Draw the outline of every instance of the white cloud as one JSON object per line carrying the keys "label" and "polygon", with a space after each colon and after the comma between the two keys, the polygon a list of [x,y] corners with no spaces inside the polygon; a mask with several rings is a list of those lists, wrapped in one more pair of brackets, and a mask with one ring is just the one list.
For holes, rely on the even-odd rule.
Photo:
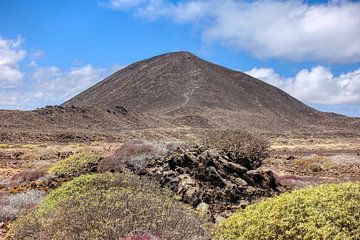
{"label": "white cloud", "polygon": [[107,8],[108,7],[116,9],[126,9],[137,6],[142,3],[146,1],[142,0],[110,0],[108,3],[104,4]]}
{"label": "white cloud", "polygon": [[[39,66],[35,60],[42,56],[45,52],[38,50],[32,50],[28,56],[23,48],[23,39],[19,37],[15,39],[4,39],[0,37],[0,108],[11,109],[32,109],[41,106],[47,105],[60,104],[71,97],[77,94],[96,83],[117,69],[113,65],[107,69],[103,68],[98,68],[88,64],[68,69],[61,69],[55,66]],[[24,59],[32,61],[25,63]]]}
{"label": "white cloud", "polygon": [[310,70],[305,69],[300,71],[293,77],[287,78],[283,78],[272,69],[270,68],[254,68],[246,72],[247,74],[260,79],[282,89],[297,98],[308,103],[329,104],[360,104],[360,68],[354,71],[342,74],[338,76],[334,76],[329,69],[318,65]]}
{"label": "white cloud", "polygon": [[64,71],[55,66],[38,68],[31,76],[38,94],[42,94],[43,97],[51,102],[62,101],[66,100],[72,97],[96,83],[106,76],[109,72],[108,70],[100,68],[96,68],[88,64],[83,66],[74,68]]}
{"label": "white cloud", "polygon": [[254,77],[262,80],[274,86],[281,87],[283,88],[284,80],[282,77],[271,68],[254,68],[244,73],[246,73]]}
{"label": "white cloud", "polygon": [[83,66],[69,69],[70,70],[62,70],[56,66],[44,67],[36,67],[34,72],[28,76],[28,79],[22,85],[15,89],[0,89],[0,108],[13,109],[32,109],[46,105],[54,105],[59,104],[72,97],[96,83],[112,72],[110,70],[101,68],[96,68],[88,64]]}
{"label": "white cloud", "polygon": [[36,49],[34,49],[32,50],[30,55],[31,59],[35,60],[40,58],[44,56],[45,52],[42,50]]}
{"label": "white cloud", "polygon": [[216,42],[241,50],[246,50],[258,57],[271,57],[295,60],[319,60],[339,63],[360,62],[360,2],[344,1],[331,1],[327,3],[312,5],[299,0],[280,1],[280,0],[257,1],[221,0],[194,0],[173,2],[164,0],[140,0],[136,1],[124,0],[113,0],[108,3],[116,9],[132,8],[136,16],[151,20],[162,16],[176,22],[200,23],[204,39]]}
{"label": "white cloud", "polygon": [[31,109],[35,109],[39,102],[40,101],[42,100],[42,96],[40,96],[33,92],[22,89],[13,89],[1,90],[0,88],[0,109],[11,109],[11,110],[15,109],[20,110]]}
{"label": "white cloud", "polygon": [[19,70],[19,63],[24,59],[26,52],[22,48],[23,39],[19,36],[17,39],[11,40],[4,39],[0,36],[0,87],[13,87],[17,85],[21,81],[23,77],[23,73]]}

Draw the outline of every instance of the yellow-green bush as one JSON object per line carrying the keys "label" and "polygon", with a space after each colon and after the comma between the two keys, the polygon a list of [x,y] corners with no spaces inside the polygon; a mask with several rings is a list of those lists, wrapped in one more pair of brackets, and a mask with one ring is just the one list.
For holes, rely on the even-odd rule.
{"label": "yellow-green bush", "polygon": [[220,224],[216,230],[216,239],[230,240],[235,239],[270,240],[274,239],[284,240],[291,239],[314,240],[321,239],[356,240],[360,239],[360,183],[345,183],[343,184],[330,184],[317,187],[312,187],[283,194],[277,197],[266,200],[250,206],[234,214]]}
{"label": "yellow-green bush", "polygon": [[74,154],[69,157],[59,161],[55,165],[50,168],[48,172],[55,175],[63,177],[74,177],[78,176],[82,174],[88,173],[96,171],[97,166],[99,161],[101,157],[97,154],[93,153],[87,153],[83,152],[85,153],[80,153]]}
{"label": "yellow-green bush", "polygon": [[83,175],[68,182],[51,192],[37,209],[19,218],[11,225],[9,235],[13,239],[119,239],[130,234],[135,231],[143,231],[163,239],[209,239],[208,234],[203,227],[204,221],[196,216],[193,212],[171,198],[170,192],[163,190],[147,179],[132,174],[107,174],[91,174]]}

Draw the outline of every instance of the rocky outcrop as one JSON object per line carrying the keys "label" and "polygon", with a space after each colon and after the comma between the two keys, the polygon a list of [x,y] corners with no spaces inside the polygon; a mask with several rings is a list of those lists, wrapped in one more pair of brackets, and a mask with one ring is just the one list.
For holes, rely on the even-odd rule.
{"label": "rocky outcrop", "polygon": [[[136,173],[140,175],[146,175],[160,182],[161,185],[169,188],[176,193],[176,197],[180,200],[192,206],[205,214],[214,221],[219,217],[223,217],[237,209],[245,206],[263,197],[269,197],[282,191],[283,189],[278,183],[270,170],[259,168],[259,160],[242,157],[232,152],[208,149],[196,146],[186,150],[179,148],[164,158],[149,160],[148,164],[145,168],[136,170]],[[252,163],[257,161],[257,165]],[[131,165],[127,167],[131,170]]]}

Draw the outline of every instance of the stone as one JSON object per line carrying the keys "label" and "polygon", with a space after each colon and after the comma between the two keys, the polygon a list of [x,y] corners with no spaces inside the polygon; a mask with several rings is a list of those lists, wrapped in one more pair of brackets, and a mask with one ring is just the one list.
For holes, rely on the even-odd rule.
{"label": "stone", "polygon": [[267,170],[257,169],[255,170],[251,170],[245,173],[252,179],[252,180],[255,186],[261,187],[265,189],[269,189],[278,184],[272,172],[273,171]]}
{"label": "stone", "polygon": [[189,167],[193,166],[196,162],[196,157],[194,155],[185,153],[183,158],[181,164],[183,167]]}
{"label": "stone", "polygon": [[296,158],[292,155],[285,155],[283,158],[287,160],[293,160]]}
{"label": "stone", "polygon": [[238,174],[239,176],[247,172],[249,170],[245,167],[240,165],[226,160],[222,158],[219,159],[219,160],[223,165],[225,169],[223,169],[227,172],[234,172]]}
{"label": "stone", "polygon": [[256,192],[256,188],[252,187],[253,186],[249,186],[246,188],[246,192],[250,194],[254,194]]}
{"label": "stone", "polygon": [[241,187],[244,187],[248,185],[248,184],[245,180],[241,178],[234,177],[230,180],[233,182],[237,185]]}
{"label": "stone", "polygon": [[204,202],[200,202],[196,207],[196,209],[201,215],[206,217],[210,219],[211,217],[210,207],[209,204],[208,204]]}
{"label": "stone", "polygon": [[197,196],[197,195],[199,188],[197,187],[189,187],[191,188],[187,189],[183,196],[183,201],[190,204],[190,205],[195,206],[200,202],[200,201]]}
{"label": "stone", "polygon": [[191,178],[192,177],[186,174],[183,174],[178,176],[179,182],[179,187],[180,187],[184,188],[182,187],[195,186],[196,184],[196,182]]}
{"label": "stone", "polygon": [[219,152],[215,150],[211,149],[208,150],[204,152],[211,158],[213,158],[218,159],[220,156]]}
{"label": "stone", "polygon": [[250,202],[245,200],[240,200],[239,204],[237,205],[241,208],[244,208],[250,204]]}
{"label": "stone", "polygon": [[215,217],[215,224],[219,224],[226,219],[226,218],[219,215]]}
{"label": "stone", "polygon": [[218,172],[215,167],[212,166],[207,169],[208,177],[208,178],[213,185],[216,186],[221,187],[225,187],[226,185],[221,176]]}

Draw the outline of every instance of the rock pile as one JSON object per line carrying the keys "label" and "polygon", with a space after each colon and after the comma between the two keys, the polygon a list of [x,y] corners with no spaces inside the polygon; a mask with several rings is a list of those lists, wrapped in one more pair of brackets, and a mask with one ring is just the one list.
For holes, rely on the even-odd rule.
{"label": "rock pile", "polygon": [[130,165],[126,166],[139,175],[146,175],[160,182],[162,186],[169,187],[172,191],[176,193],[176,197],[203,212],[207,213],[210,219],[214,220],[218,217],[224,217],[237,209],[245,206],[251,202],[263,197],[269,197],[283,190],[276,180],[272,172],[269,170],[259,168],[262,162],[257,159],[249,159],[231,152],[209,149],[197,146],[186,150],[179,148],[164,158],[150,160],[145,168],[138,169]]}

